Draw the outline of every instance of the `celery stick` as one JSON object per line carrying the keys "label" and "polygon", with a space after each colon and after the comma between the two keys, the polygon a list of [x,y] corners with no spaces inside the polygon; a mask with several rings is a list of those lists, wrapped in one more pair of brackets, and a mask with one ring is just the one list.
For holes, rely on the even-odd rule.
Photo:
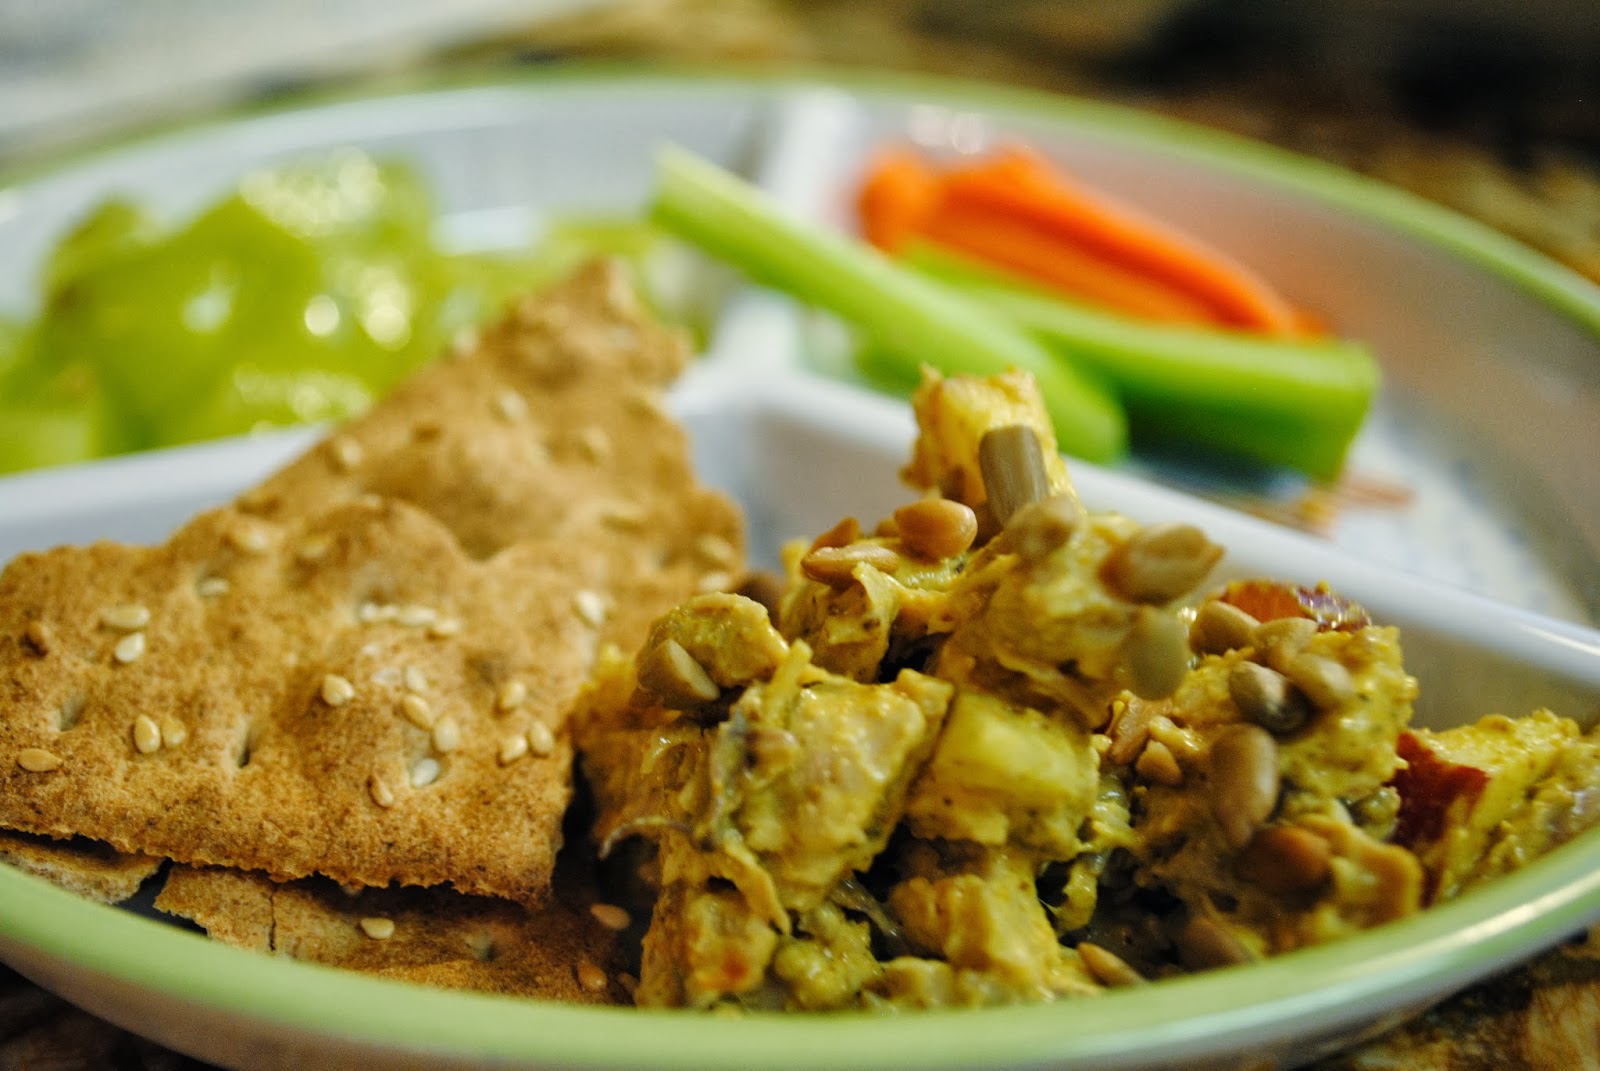
{"label": "celery stick", "polygon": [[922,362],[948,373],[994,374],[1014,367],[1032,373],[1038,382],[1063,452],[1095,461],[1112,460],[1125,450],[1127,418],[1099,378],[1056,356],[1029,335],[943,285],[897,266],[861,242],[789,219],[777,205],[743,180],[680,148],[668,147],[659,154],[652,217],[665,228],[738,268],[754,280],[831,311],[853,324],[879,349],[913,369]]}
{"label": "celery stick", "polygon": [[1361,426],[1380,381],[1378,366],[1364,347],[1344,340],[1287,341],[1254,337],[1239,333],[1147,324],[1056,297],[962,255],[923,242],[904,251],[907,263],[1011,320],[1074,359],[1101,372],[1137,414],[1136,430],[1165,425],[1163,438],[1187,437],[1270,463],[1286,465],[1323,479],[1337,474],[1350,443]]}
{"label": "celery stick", "polygon": [[1177,407],[1136,404],[1130,406],[1130,424],[1142,447],[1163,447],[1169,450],[1208,448],[1225,456],[1289,468],[1319,480],[1335,480],[1343,466],[1350,442],[1349,437],[1320,428],[1264,416],[1241,419],[1239,412],[1202,406]]}

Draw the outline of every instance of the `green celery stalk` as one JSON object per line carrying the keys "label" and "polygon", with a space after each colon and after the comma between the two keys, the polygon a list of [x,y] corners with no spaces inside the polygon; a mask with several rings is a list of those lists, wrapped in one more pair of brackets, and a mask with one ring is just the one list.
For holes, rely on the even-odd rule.
{"label": "green celery stalk", "polygon": [[680,148],[668,146],[658,156],[652,218],[664,228],[734,266],[756,281],[833,312],[854,325],[887,359],[901,362],[910,373],[923,363],[947,373],[994,374],[1014,368],[1031,373],[1037,380],[1063,452],[1097,462],[1118,458],[1126,448],[1126,415],[1097,376],[1057,357],[1029,334],[946,286],[897,265],[861,242],[788,218],[776,204],[747,182]]}
{"label": "green celery stalk", "polygon": [[1214,450],[1221,456],[1289,468],[1321,481],[1333,481],[1342,469],[1349,446],[1349,438],[1307,425],[1263,417],[1241,418],[1237,411],[1200,406],[1180,407],[1131,404],[1130,419],[1134,434],[1143,447],[1163,446],[1170,450]]}
{"label": "green celery stalk", "polygon": [[998,313],[1106,378],[1133,411],[1135,430],[1157,429],[1162,438],[1188,438],[1268,463],[1288,466],[1318,478],[1336,477],[1351,443],[1365,418],[1381,379],[1378,366],[1364,346],[1344,340],[1276,340],[1232,332],[1149,324],[1059,298],[999,270],[924,241],[907,247],[903,255],[906,263]]}

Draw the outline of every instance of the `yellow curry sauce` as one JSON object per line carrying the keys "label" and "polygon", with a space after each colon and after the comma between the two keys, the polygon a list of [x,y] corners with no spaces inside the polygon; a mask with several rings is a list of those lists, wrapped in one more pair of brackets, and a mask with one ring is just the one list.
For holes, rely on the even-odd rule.
{"label": "yellow curry sauce", "polygon": [[1261,582],[1202,593],[1221,551],[1190,525],[1144,525],[1079,505],[1031,379],[929,377],[913,399],[921,434],[904,478],[926,493],[866,533],[853,519],[786,553],[786,586],[775,608],[730,593],[699,596],[660,619],[636,659],[608,655],[577,732],[583,771],[594,794],[600,854],[624,862],[649,916],[635,1001],[650,1006],[884,1010],[1047,1000],[1283,953],[1398,919],[1571,837],[1598,817],[1600,742],[1546,711],[1432,734],[1407,730],[1417,683],[1403,668],[1398,635],[1332,593]]}

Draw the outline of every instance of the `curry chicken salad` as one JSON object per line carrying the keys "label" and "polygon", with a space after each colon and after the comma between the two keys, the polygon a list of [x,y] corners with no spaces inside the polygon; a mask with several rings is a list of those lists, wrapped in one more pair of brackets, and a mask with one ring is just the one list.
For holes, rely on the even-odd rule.
{"label": "curry chicken salad", "polygon": [[1329,941],[1411,914],[1573,837],[1600,814],[1600,737],[1544,710],[1438,732],[1407,728],[1418,684],[1403,666],[1399,635],[1332,591],[1273,582],[1207,582],[1223,551],[1196,528],[1085,510],[1075,495],[1034,384],[1025,375],[946,379],[928,372],[913,401],[920,432],[903,478],[923,494],[868,530],[852,518],[786,553],[782,591],[764,599],[724,593],[697,595],[657,620],[636,657],[606,651],[575,728],[599,853],[647,926],[640,952],[637,1004],[701,1008],[890,1010],[1051,1000],[1247,961]]}

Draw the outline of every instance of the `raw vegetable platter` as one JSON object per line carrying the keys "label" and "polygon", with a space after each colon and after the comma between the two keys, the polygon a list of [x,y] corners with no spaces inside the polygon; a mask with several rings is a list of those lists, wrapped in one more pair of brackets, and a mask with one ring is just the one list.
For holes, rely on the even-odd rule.
{"label": "raw vegetable platter", "polygon": [[[1544,703],[1586,717],[1600,698],[1600,641],[1577,624],[1600,616],[1600,497],[1591,460],[1599,371],[1600,299],[1583,282],[1467,222],[1368,182],[1249,144],[1113,109],[997,90],[921,83],[830,84],[650,76],[584,76],[345,102],[223,123],[100,154],[0,190],[0,309],[26,314],[47,250],[95,200],[126,193],[175,218],[197,211],[255,167],[350,146],[410,161],[439,194],[445,228],[469,245],[517,244],[564,214],[641,212],[651,196],[660,147],[671,142],[750,179],[804,226],[853,229],[853,189],[877,146],[907,141],[957,155],[1015,136],[1098,185],[1230,252],[1377,354],[1385,384],[1348,464],[1408,488],[1404,507],[1346,511],[1322,542],[1154,486],[1145,476],[1223,497],[1293,498],[1304,484],[1287,472],[1250,477],[1139,451],[1110,468],[1073,465],[1085,501],[1147,519],[1193,519],[1230,547],[1229,571],[1329,580],[1407,630],[1429,702],[1418,719],[1445,725],[1468,696],[1473,710]],[[860,1020],[727,1023],[545,1007],[402,987],[285,962],[259,961],[0,872],[0,955],[93,1010],[224,1062],[262,1059],[268,1042],[284,1066],[322,1057],[422,1064],[768,1066],[1192,1066],[1204,1056],[1230,1063],[1247,1053],[1301,1060],[1556,940],[1600,915],[1591,837],[1481,894],[1379,934],[1151,994],[1125,994],[1079,1008],[1028,1009],[877,1024]],[[787,299],[712,270],[700,282],[714,299],[702,359],[675,398],[709,478],[740,497],[759,553],[850,513],[875,517],[890,499],[910,430],[902,407],[868,389],[840,356],[833,325]],[[192,510],[222,500],[306,442],[308,431],[27,474],[0,482],[0,557],[61,541],[159,538]]]}

